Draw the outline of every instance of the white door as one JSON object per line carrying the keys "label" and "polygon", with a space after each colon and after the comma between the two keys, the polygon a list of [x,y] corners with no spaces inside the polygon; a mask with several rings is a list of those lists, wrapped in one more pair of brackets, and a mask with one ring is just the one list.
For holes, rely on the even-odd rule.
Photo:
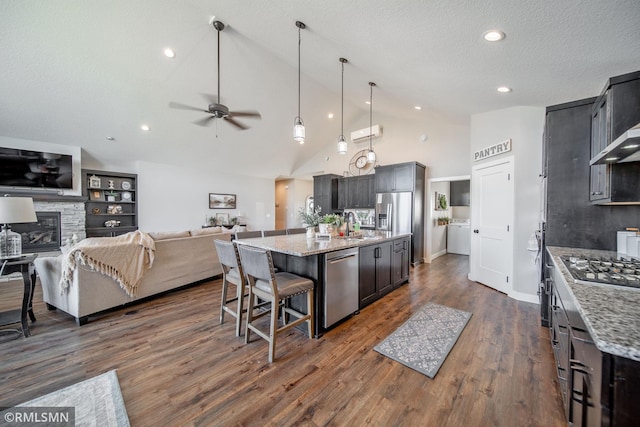
{"label": "white door", "polygon": [[471,192],[471,232],[470,279],[484,284],[504,293],[510,293],[513,264],[513,235],[514,197],[513,156],[500,160],[472,167]]}

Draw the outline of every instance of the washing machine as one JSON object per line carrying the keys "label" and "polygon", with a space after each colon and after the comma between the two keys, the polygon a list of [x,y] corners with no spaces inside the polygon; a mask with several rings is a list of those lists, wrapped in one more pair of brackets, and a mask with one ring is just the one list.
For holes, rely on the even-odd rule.
{"label": "washing machine", "polygon": [[470,224],[469,220],[457,220],[453,219],[447,227],[447,253],[451,253],[465,255],[469,255],[470,251]]}

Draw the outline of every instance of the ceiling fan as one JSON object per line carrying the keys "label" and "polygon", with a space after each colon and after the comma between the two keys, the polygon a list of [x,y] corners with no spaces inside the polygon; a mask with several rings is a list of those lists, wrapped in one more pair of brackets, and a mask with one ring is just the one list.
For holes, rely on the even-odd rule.
{"label": "ceiling fan", "polygon": [[170,102],[168,107],[177,109],[190,110],[204,112],[210,115],[192,123],[201,126],[206,126],[212,123],[213,119],[217,118],[221,118],[241,130],[248,129],[248,126],[235,120],[236,117],[257,118],[261,118],[260,112],[254,111],[230,111],[228,107],[220,103],[220,33],[226,26],[220,21],[215,20],[210,23],[218,31],[217,48],[217,67],[218,71],[217,82],[217,97],[211,95],[203,94],[209,103],[206,109],[191,106],[175,102]]}

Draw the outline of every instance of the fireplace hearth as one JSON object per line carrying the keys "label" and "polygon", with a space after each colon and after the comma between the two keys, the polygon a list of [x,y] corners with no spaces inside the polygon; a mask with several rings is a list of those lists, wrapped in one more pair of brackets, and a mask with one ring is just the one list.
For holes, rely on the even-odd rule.
{"label": "fireplace hearth", "polygon": [[59,250],[61,246],[61,216],[60,212],[36,212],[37,222],[33,223],[15,224],[11,226],[12,231],[20,234],[22,238],[22,253],[29,253],[55,251]]}

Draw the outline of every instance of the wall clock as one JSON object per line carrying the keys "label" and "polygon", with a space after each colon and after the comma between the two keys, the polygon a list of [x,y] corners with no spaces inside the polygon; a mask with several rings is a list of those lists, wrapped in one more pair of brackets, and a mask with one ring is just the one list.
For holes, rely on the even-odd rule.
{"label": "wall clock", "polygon": [[349,165],[349,171],[352,176],[366,175],[373,172],[375,164],[373,163],[367,163],[367,155],[368,149],[364,149],[357,152],[351,159]]}

